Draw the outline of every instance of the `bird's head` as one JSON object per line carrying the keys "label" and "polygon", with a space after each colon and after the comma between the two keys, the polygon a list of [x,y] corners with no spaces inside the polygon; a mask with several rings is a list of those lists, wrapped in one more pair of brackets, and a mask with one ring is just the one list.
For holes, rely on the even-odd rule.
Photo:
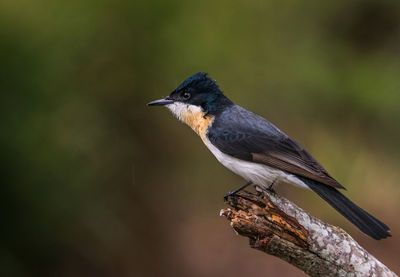
{"label": "bird's head", "polygon": [[153,101],[147,104],[150,106],[165,106],[171,110],[175,115],[182,119],[183,114],[189,112],[201,112],[205,114],[212,114],[223,108],[223,106],[232,103],[225,97],[215,81],[210,78],[206,73],[199,72],[188,78],[182,83],[168,96],[162,99]]}

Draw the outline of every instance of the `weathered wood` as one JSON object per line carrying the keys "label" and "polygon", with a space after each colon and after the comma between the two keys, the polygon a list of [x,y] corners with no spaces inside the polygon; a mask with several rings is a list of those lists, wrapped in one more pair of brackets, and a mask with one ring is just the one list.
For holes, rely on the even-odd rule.
{"label": "weathered wood", "polygon": [[232,208],[221,210],[221,214],[231,221],[231,225],[238,234],[249,238],[251,247],[280,258],[292,264],[311,276],[385,276],[390,277],[398,276],[365,250],[349,235],[343,229],[325,223],[309,214],[288,200],[272,192],[265,192],[259,196],[248,192],[242,192],[228,198],[227,202]]}

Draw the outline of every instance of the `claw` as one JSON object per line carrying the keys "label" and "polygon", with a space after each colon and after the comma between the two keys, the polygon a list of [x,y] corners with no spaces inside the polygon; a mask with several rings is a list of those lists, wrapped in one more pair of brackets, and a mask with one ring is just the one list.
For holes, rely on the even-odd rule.
{"label": "claw", "polygon": [[235,191],[229,191],[224,197],[224,199],[225,203],[228,199],[228,197],[235,195]]}
{"label": "claw", "polygon": [[233,190],[234,191],[229,191],[224,197],[224,201],[226,202],[228,198],[229,197],[234,195],[238,192],[242,190],[251,184],[253,183],[250,181],[248,182],[237,189]]}

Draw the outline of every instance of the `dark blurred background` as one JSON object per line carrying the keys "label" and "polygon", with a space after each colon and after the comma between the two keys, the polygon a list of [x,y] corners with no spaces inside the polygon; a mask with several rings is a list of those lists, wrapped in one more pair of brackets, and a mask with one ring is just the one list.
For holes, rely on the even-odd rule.
{"label": "dark blurred background", "polygon": [[345,194],[390,226],[394,237],[379,242],[366,237],[313,193],[290,187],[280,187],[279,192],[316,216],[345,229],[375,256],[398,273],[400,269],[400,231],[399,210],[400,186],[400,1],[345,0],[327,1],[147,1],[98,1],[2,0],[0,4],[0,47],[1,131],[0,148],[2,156],[0,255],[0,276],[278,276],[303,276],[299,270],[275,258],[249,248],[246,238],[236,236],[226,220],[218,216],[226,192],[244,182],[218,163],[189,128],[179,123],[166,110],[146,107],[148,101],[165,96],[187,77],[199,71],[207,71],[233,101],[269,119],[304,146],[349,190]]}

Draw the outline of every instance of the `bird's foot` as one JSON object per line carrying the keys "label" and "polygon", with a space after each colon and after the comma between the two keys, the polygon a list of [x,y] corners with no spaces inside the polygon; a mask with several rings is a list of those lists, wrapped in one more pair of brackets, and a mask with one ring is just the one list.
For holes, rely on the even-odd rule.
{"label": "bird's foot", "polygon": [[225,194],[224,199],[225,203],[228,199],[228,198],[236,195],[236,191],[234,189],[233,191],[229,191],[229,192]]}
{"label": "bird's foot", "polygon": [[276,178],[269,186],[267,189],[269,191],[275,194],[276,194],[275,189],[274,191],[273,187],[276,182]]}
{"label": "bird's foot", "polygon": [[224,201],[226,202],[228,199],[228,197],[231,197],[236,195],[236,193],[242,190],[251,184],[253,183],[250,181],[248,182],[237,189],[230,191],[224,196]]}

